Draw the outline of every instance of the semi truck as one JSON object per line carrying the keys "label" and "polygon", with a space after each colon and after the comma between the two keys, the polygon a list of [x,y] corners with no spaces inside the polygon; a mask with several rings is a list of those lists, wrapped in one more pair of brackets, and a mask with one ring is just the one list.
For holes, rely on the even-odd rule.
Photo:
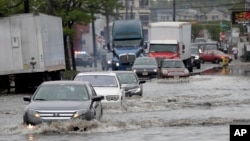
{"label": "semi truck", "polygon": [[131,70],[131,68],[136,58],[144,55],[145,51],[144,52],[145,47],[144,40],[143,27],[140,20],[133,19],[131,20],[117,20],[113,22],[111,36],[112,34],[112,45],[108,44],[108,49],[113,52],[112,66],[112,70]]}
{"label": "semi truck", "polygon": [[185,65],[191,73],[193,70],[192,66],[191,47],[191,23],[187,22],[153,22],[155,23],[150,23],[149,28],[149,33],[148,52],[148,56],[156,58],[158,62],[166,58],[171,59],[178,58],[182,59]]}
{"label": "semi truck", "polygon": [[16,93],[22,93],[35,88],[44,81],[51,80],[61,80],[61,74],[65,69],[65,57],[63,37],[62,19],[59,17],[52,16],[40,13],[28,13],[24,14],[13,15],[8,17],[1,17],[0,20],[0,67],[0,91],[9,91],[11,87],[14,87]]}

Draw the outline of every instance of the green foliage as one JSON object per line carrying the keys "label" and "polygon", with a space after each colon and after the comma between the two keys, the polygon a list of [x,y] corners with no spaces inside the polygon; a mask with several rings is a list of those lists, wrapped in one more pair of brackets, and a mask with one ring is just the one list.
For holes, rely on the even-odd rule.
{"label": "green foliage", "polygon": [[206,25],[206,29],[207,29],[211,36],[211,39],[214,40],[219,41],[220,39],[220,31],[221,33],[220,25],[218,24],[214,24],[216,25]]}
{"label": "green foliage", "polygon": [[195,39],[198,35],[200,31],[204,29],[204,25],[200,24],[192,24],[192,38]]}
{"label": "green foliage", "polygon": [[78,73],[80,73],[78,71],[68,70],[67,70],[63,72],[62,77],[63,80],[73,80],[74,78],[77,74]]}

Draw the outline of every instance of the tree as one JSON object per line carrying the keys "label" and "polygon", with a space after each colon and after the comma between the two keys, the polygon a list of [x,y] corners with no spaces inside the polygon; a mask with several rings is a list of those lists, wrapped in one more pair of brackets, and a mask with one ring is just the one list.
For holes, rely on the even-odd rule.
{"label": "tree", "polygon": [[[91,18],[91,13],[95,14],[98,13],[113,15],[112,9],[114,11],[115,8],[119,7],[116,0],[10,0],[0,0],[0,16],[9,16],[9,15],[22,13],[29,12],[40,12],[61,17],[62,18],[62,22],[64,34],[65,55],[66,63],[66,69],[70,70],[71,69],[70,65],[70,61],[69,54],[70,53],[72,57],[72,65],[74,70],[76,69],[75,64],[74,56],[74,52],[72,44],[72,40],[74,36],[74,32],[72,28],[72,26],[76,23],[80,23],[87,24],[91,22],[95,18]],[[69,38],[70,44],[70,50],[68,50],[67,45],[67,38]]]}
{"label": "tree", "polygon": [[192,32],[191,30],[192,34],[192,40],[193,40],[199,35],[200,31],[202,31],[204,28],[205,27],[201,24],[192,24]]}
{"label": "tree", "polygon": [[211,36],[212,41],[213,40],[220,41],[220,33],[221,29],[220,31],[220,25],[218,24],[214,24],[216,25],[206,25],[206,29],[207,29]]}

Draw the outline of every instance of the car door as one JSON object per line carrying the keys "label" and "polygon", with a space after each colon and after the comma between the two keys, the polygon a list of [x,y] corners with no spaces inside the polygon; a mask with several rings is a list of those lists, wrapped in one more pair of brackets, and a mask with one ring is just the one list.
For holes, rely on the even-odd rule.
{"label": "car door", "polygon": [[208,51],[209,57],[208,57],[210,62],[214,62],[216,60],[216,56],[214,51],[212,50],[210,51]]}

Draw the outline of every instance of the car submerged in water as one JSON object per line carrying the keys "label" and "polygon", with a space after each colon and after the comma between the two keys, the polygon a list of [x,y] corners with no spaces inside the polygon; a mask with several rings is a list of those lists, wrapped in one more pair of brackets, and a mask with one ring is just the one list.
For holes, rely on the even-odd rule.
{"label": "car submerged in water", "polygon": [[176,79],[180,78],[184,78],[189,77],[190,74],[188,70],[185,66],[182,60],[180,59],[165,59],[161,61],[159,65],[159,74],[158,78],[178,78]]}
{"label": "car submerged in water", "polygon": [[124,87],[125,92],[125,96],[131,96],[135,95],[142,96],[143,94],[143,85],[141,85],[147,81],[143,80],[139,80],[139,79],[136,74],[135,72],[131,71],[114,71],[117,75],[119,79],[121,82],[123,89]]}
{"label": "car submerged in water", "polygon": [[61,120],[71,120],[78,119],[87,120],[91,120],[95,119],[100,120],[103,114],[103,111],[101,101],[103,98],[102,96],[98,96],[93,88],[90,83],[86,82],[66,81],[48,81],[42,83],[37,89],[33,95],[34,96],[26,96],[22,99],[30,103],[25,107],[23,118],[23,122],[28,125],[35,125],[39,124],[43,122],[49,122]]}
{"label": "car submerged in water", "polygon": [[90,83],[94,88],[98,96],[99,95],[104,97],[104,99],[102,101],[103,104],[107,105],[120,106],[123,104],[123,100],[125,99],[125,92],[120,81],[119,80],[115,72],[107,71],[104,71],[100,72],[84,72],[78,73],[74,79],[74,81],[86,81]]}
{"label": "car submerged in water", "polygon": [[146,56],[142,56],[144,57],[140,57],[136,58],[136,59],[132,67],[132,70],[136,73],[140,80],[141,79],[149,79],[156,78],[158,70],[158,66],[157,61],[155,58]]}

